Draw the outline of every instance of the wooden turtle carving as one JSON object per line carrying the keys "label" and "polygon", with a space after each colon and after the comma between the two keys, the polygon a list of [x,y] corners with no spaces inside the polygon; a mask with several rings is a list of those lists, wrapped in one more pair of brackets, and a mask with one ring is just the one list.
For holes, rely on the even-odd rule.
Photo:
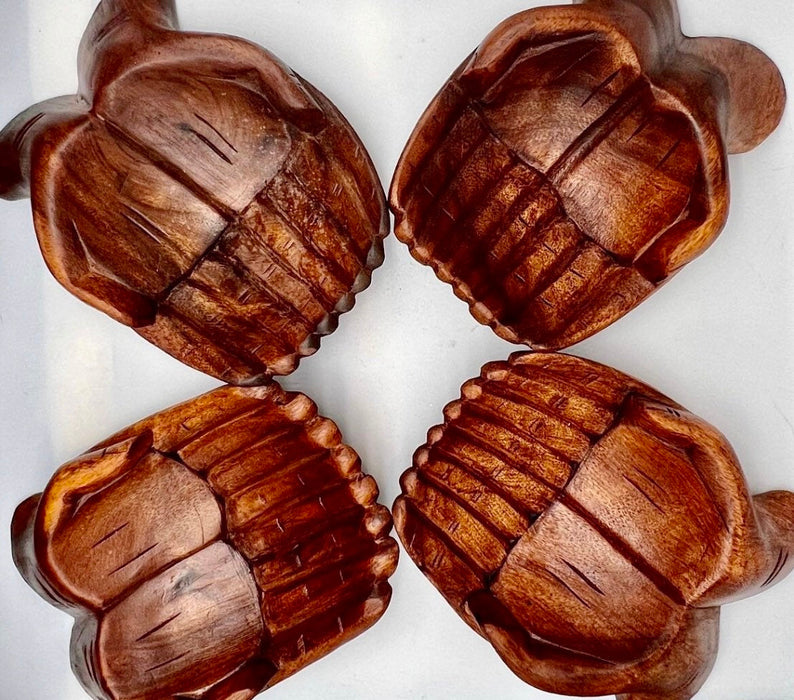
{"label": "wooden turtle carving", "polygon": [[234,37],[180,32],[172,0],[102,0],[89,24],[79,50],[79,95],[56,98],[30,108],[12,121],[0,135],[0,195],[10,199],[30,195],[37,234],[46,263],[59,282],[78,297],[125,324],[183,362],[231,383],[260,383],[271,375],[292,372],[299,358],[315,351],[321,335],[334,331],[338,314],[352,308],[355,294],[369,284],[371,271],[382,262],[382,238],[389,232],[385,197],[371,162],[351,127],[325,97],[262,48]]}
{"label": "wooden turtle carving", "polygon": [[674,0],[584,0],[580,5],[537,8],[515,15],[498,26],[452,76],[423,114],[398,164],[391,189],[391,204],[396,216],[396,235],[468,304],[474,317],[508,340],[554,350],[578,342],[620,318],[711,244],[725,223],[728,209],[727,153],[745,152],[760,143],[779,123],[786,95],[776,66],[754,46],[726,38],[692,38],[682,35]]}
{"label": "wooden turtle carving", "polygon": [[687,700],[702,686],[717,655],[719,605],[766,589],[794,569],[794,493],[779,490],[751,497],[732,448],[714,428],[649,387],[606,366],[563,355],[517,354],[508,361],[485,365],[480,378],[465,383],[461,399],[445,407],[445,424],[429,430],[428,442],[415,453],[414,466],[402,476],[403,493],[394,506],[395,526],[410,556],[466,622],[489,640],[512,670],[525,681],[546,691],[576,695],[616,694],[623,700]]}
{"label": "wooden turtle carving", "polygon": [[376,503],[378,491],[373,478],[362,473],[356,453],[342,442],[336,425],[317,415],[316,407],[305,395],[286,393],[274,383],[256,388],[225,387],[140,421],[59,469],[44,491],[19,505],[12,523],[13,559],[27,582],[47,600],[76,616],[71,653],[75,673],[91,697],[118,700],[177,698],[197,700],[247,700],[364,631],[384,613],[392,592],[387,580],[397,564],[397,544],[388,534],[392,524],[388,509]]}

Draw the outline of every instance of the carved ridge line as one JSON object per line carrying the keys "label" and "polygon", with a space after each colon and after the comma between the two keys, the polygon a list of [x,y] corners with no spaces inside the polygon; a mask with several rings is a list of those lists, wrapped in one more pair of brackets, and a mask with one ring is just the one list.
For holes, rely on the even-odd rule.
{"label": "carved ridge line", "polygon": [[550,569],[544,571],[544,573],[553,579],[565,589],[584,606],[589,609],[591,609],[591,605],[557,574]]}
{"label": "carved ridge line", "polygon": [[[525,476],[539,485],[548,489],[557,497],[559,496],[563,487],[557,486],[548,481],[543,477],[536,473],[527,471],[529,465],[516,461],[514,457],[501,447],[489,443],[485,437],[469,429],[456,424],[452,424],[448,427],[454,430],[464,436],[464,438],[476,447],[491,455],[506,465]],[[565,466],[571,466],[567,462]]]}
{"label": "carved ridge line", "polygon": [[[438,136],[430,143],[425,145],[425,151],[420,158],[411,165],[411,172],[404,188],[404,206],[409,202],[418,186],[417,182],[435,156],[449,140],[452,128],[444,129],[450,126],[454,127],[460,120],[465,111],[470,107],[467,94],[458,81],[448,83],[451,92],[457,92],[457,98],[442,124],[434,119],[434,123],[438,129]],[[439,94],[431,104],[435,104],[443,95]]]}
{"label": "carved ridge line", "polygon": [[[149,574],[135,580],[116,596],[109,598],[101,603],[98,611],[91,609],[97,617],[98,624],[101,624],[104,614],[109,610],[117,606],[135,592],[140,586],[153,580],[175,566],[185,561],[211,545],[221,542],[229,546],[222,534],[220,536],[206,540],[195,548],[183,554],[178,555],[172,560],[155,569]],[[221,521],[224,521],[222,508],[219,504],[221,515]],[[181,466],[188,468],[185,464],[180,462]],[[170,455],[164,455],[171,459]],[[190,471],[195,476],[195,472]],[[80,607],[84,607],[81,602]]]}
{"label": "carved ridge line", "polygon": [[[288,277],[304,288],[306,294],[311,297],[325,310],[330,303],[326,295],[317,292],[314,286],[310,281],[303,278],[300,273],[296,271],[280,257],[271,244],[264,238],[260,232],[256,231],[250,226],[241,221],[235,225],[243,229],[255,240],[260,252],[265,254],[272,264]],[[317,324],[312,324],[312,328],[316,328]],[[325,311],[326,315],[330,312]]]}
{"label": "carved ridge line", "polygon": [[653,478],[635,464],[636,465],[632,465],[634,470],[647,480],[650,483],[658,489],[663,493],[666,493],[665,489]]}
{"label": "carved ridge line", "polygon": [[[323,142],[335,159],[341,160],[346,165],[354,186],[351,190],[355,190],[356,195],[361,201],[367,215],[366,220],[372,228],[379,229],[383,216],[384,201],[380,188],[380,180],[363,145],[357,137],[338,123],[333,122],[328,130],[322,133],[323,138],[329,137],[329,143]],[[354,146],[354,152],[350,152],[344,146],[340,151],[337,147],[339,142],[336,137],[345,143]],[[370,188],[369,201],[364,201],[363,193]]]}
{"label": "carved ridge line", "polygon": [[568,480],[561,491],[561,495],[567,492],[569,487],[582,465],[586,463],[595,448],[621,421],[625,412],[629,402],[636,392],[630,388],[627,388],[622,400],[612,413],[612,419],[609,425],[595,441],[591,441],[590,447],[578,462],[572,464],[572,470]]}
{"label": "carved ridge line", "polygon": [[362,539],[362,541],[374,545],[374,551],[367,553],[345,551],[341,547],[332,557],[306,568],[301,565],[268,582],[267,586],[260,589],[264,594],[277,596],[291,589],[305,584],[314,579],[329,573],[338,567],[362,564],[373,559],[388,549],[386,540],[380,541]]}
{"label": "carved ridge line", "polygon": [[520,388],[500,380],[488,379],[486,378],[481,385],[484,391],[495,397],[507,399],[515,403],[521,403],[538,412],[544,413],[550,417],[589,438],[598,437],[598,433],[579,424],[556,409],[553,405],[536,402],[531,394],[523,392]]}
{"label": "carved ridge line", "polygon": [[[488,86],[479,102],[486,102],[492,99],[492,95],[527,53],[532,53],[531,59],[535,59],[558,49],[565,48],[589,40],[602,44],[604,40],[598,31],[591,30],[586,31],[572,31],[569,35],[544,37],[534,43],[530,43],[526,40],[520,41],[513,51],[513,56],[510,64],[492,84]],[[601,47],[597,45],[584,56],[580,56],[561,73],[554,77],[549,82],[558,80],[594,50]]]}
{"label": "carved ridge line", "polygon": [[[354,260],[357,270],[366,266],[367,251],[360,250],[357,242],[353,236],[348,233],[347,228],[338,218],[323,199],[314,194],[291,168],[287,166],[283,173],[283,179],[291,181],[299,192],[304,195],[308,204],[319,206],[330,226],[324,229],[332,232],[333,236],[338,242],[339,247],[343,249],[346,255]],[[352,249],[350,243],[352,239],[356,250]],[[323,255],[327,255],[327,251],[323,251]]]}
{"label": "carved ridge line", "polygon": [[230,224],[238,217],[238,213],[218,200],[211,191],[205,189],[193,180],[187,173],[171,163],[161,155],[158,151],[142,142],[124,130],[120,125],[103,115],[96,115],[97,119],[112,133],[168,176],[193,194],[203,202],[211,207]]}
{"label": "carved ridge line", "polygon": [[[567,378],[547,365],[541,365],[533,362],[529,363],[511,362],[509,365],[510,369],[525,378],[537,380],[539,375],[551,378],[593,402],[604,410],[612,414],[623,411],[626,395],[632,391],[630,387],[621,388],[622,397],[616,402],[606,402],[603,395],[592,389],[590,385],[577,382]],[[593,372],[594,377],[599,376]]]}
{"label": "carved ridge line", "polygon": [[294,429],[294,424],[288,422],[281,426],[277,424],[267,426],[267,431],[263,433],[255,434],[253,438],[245,440],[228,452],[224,453],[210,463],[200,469],[203,474],[207,474],[214,469],[226,466],[226,463],[239,458],[249,451],[257,449],[271,442],[279,440]]}
{"label": "carved ridge line", "polygon": [[[427,529],[434,538],[444,543],[449,551],[464,565],[475,578],[486,584],[487,572],[474,561],[469,554],[453,541],[445,531],[427,515],[417,507],[416,502],[408,496],[404,496],[404,504],[411,512],[411,516],[417,521],[421,528]],[[444,550],[435,553],[434,561],[427,564],[423,556],[422,563],[417,565],[423,572],[437,567],[436,560],[440,554],[446,554]],[[407,548],[412,549],[413,539]]]}
{"label": "carved ridge line", "polygon": [[[415,228],[413,235],[414,239],[417,243],[427,243],[428,236],[426,234],[433,214],[444,214],[451,222],[450,228],[458,223],[458,219],[453,219],[446,210],[443,202],[450,194],[454,194],[454,188],[459,182],[464,181],[467,170],[474,163],[483,156],[489,146],[503,148],[503,145],[485,129],[482,137],[477,139],[474,145],[466,153],[464,157],[455,167],[451,168],[447,178],[443,182],[441,187],[434,193],[424,186],[424,190],[431,195],[430,201],[425,204],[422,213],[422,219],[419,226]],[[509,163],[501,169],[494,173],[490,168],[480,187],[480,191],[499,183],[505,171],[514,164],[514,155],[508,151]],[[476,195],[472,201],[468,201],[461,209],[460,219],[465,218],[470,213],[487,204],[477,200]]]}
{"label": "carved ridge line", "polygon": [[45,117],[46,112],[38,112],[35,116],[28,120],[25,124],[17,133],[13,141],[13,147],[18,152],[21,150],[22,143],[27,135],[40,120]]}
{"label": "carved ridge line", "polygon": [[[287,274],[302,284],[315,299],[322,300],[322,307],[333,309],[337,301],[328,292],[311,280],[304,277],[301,273],[292,263],[285,260],[280,256],[271,243],[264,236],[254,232],[253,227],[242,224],[245,229],[255,234],[257,241],[269,251],[269,256],[273,262]],[[293,240],[297,240],[304,250],[309,250],[306,245],[302,243],[303,239],[302,233],[285,217],[267,192],[267,187],[259,196],[263,200],[261,204],[267,208],[269,214],[279,222],[284,230],[289,230],[292,234]],[[332,272],[330,276],[341,286],[347,288]]]}
{"label": "carved ridge line", "polygon": [[[171,450],[172,453],[177,453],[189,445],[200,440],[204,439],[212,432],[219,429],[225,429],[228,424],[235,423],[241,420],[245,420],[253,415],[267,410],[268,406],[264,405],[264,399],[253,399],[257,402],[252,405],[244,404],[237,412],[233,409],[223,415],[218,422],[213,422],[191,436],[184,441],[175,443]],[[197,470],[187,465],[194,472]]]}
{"label": "carved ridge line", "polygon": [[365,506],[352,498],[350,503],[336,513],[334,517],[330,517],[324,521],[316,522],[309,526],[292,528],[297,533],[295,538],[280,546],[270,548],[250,558],[240,551],[241,556],[248,561],[251,567],[255,567],[289,551],[294,548],[314,539],[323,532],[337,527],[347,523],[360,523],[364,516],[358,511],[365,512],[371,506]]}
{"label": "carved ridge line", "polygon": [[656,503],[650,495],[635,481],[625,474],[623,474],[623,479],[633,486],[655,509],[664,515],[664,509],[660,505]]}
{"label": "carved ridge line", "polygon": [[[555,194],[559,201],[560,220],[568,221],[575,227],[578,234],[583,240],[582,246],[588,243],[599,248],[604,255],[614,260],[615,264],[623,266],[623,263],[613,254],[607,249],[602,247],[599,242],[587,234],[570,216],[565,208],[563,203],[559,196],[559,188],[555,182],[550,179],[548,172],[544,173],[538,169],[537,165],[525,160],[512,148],[494,131],[490,127],[485,116],[481,114],[481,119],[485,122],[488,133],[501,144],[522,163],[527,167],[534,171],[538,172],[554,189]],[[522,219],[526,225],[528,223]]]}
{"label": "carved ridge line", "polygon": [[[222,312],[225,317],[223,325],[232,326],[241,326],[250,330],[253,335],[268,337],[276,350],[284,355],[291,353],[292,349],[282,335],[268,325],[263,324],[259,321],[251,319],[249,315],[238,314],[234,306],[225,298],[217,296],[217,289],[198,279],[185,280],[185,290],[191,289],[203,296]],[[217,318],[212,314],[213,322],[206,324],[206,329],[203,333],[205,337],[216,337],[224,340],[228,339],[228,333],[218,327]],[[264,366],[264,362],[258,359],[256,352],[264,343],[251,350],[236,343],[235,351],[257,359],[260,364]],[[188,318],[187,313],[180,310],[176,312],[183,320]],[[230,344],[227,340],[221,346],[227,351]],[[174,309],[174,301],[168,303],[169,308]]]}
{"label": "carved ridge line", "polygon": [[[341,620],[342,615],[351,609],[361,605],[374,594],[378,595],[379,584],[388,583],[369,569],[364,575],[359,574],[356,578],[351,578],[347,586],[341,589],[343,593],[330,609],[326,608],[313,612],[307,604],[308,615],[305,611],[297,616],[293,616],[290,621],[298,620],[289,626],[277,625],[276,631],[272,633],[270,616],[264,610],[264,595],[262,600],[261,613],[266,629],[272,634],[271,641],[276,642],[286,636],[294,636],[296,631],[305,630],[318,619],[327,621],[336,618],[337,628],[340,635],[344,635],[345,631],[344,625]],[[312,604],[317,605],[317,599],[323,596],[312,596]],[[301,633],[300,637],[305,645],[305,635]],[[309,648],[312,649],[317,645],[311,644]],[[306,653],[305,649],[300,653]]]}
{"label": "carved ridge line", "polygon": [[[514,157],[511,172],[523,169],[539,179],[532,184],[522,187],[507,209],[499,219],[490,226],[483,236],[479,238],[476,245],[461,247],[453,256],[451,260],[450,269],[455,269],[463,263],[469,262],[476,253],[488,256],[499,239],[504,236],[509,229],[518,222],[525,228],[524,235],[507,250],[501,260],[497,262],[495,269],[499,270],[504,264],[505,259],[508,258],[527,232],[528,227],[521,216],[522,212],[531,204],[546,182],[541,174]],[[486,199],[491,198],[489,192]],[[503,180],[498,183],[502,185]],[[498,277],[502,275],[497,272]]]}
{"label": "carved ridge line", "polygon": [[140,552],[124,563],[120,565],[107,574],[110,575],[117,573],[133,563],[147,554],[158,546],[159,542],[154,543]]}
{"label": "carved ridge line", "polygon": [[95,659],[95,643],[92,642],[90,650],[88,644],[81,644],[82,655],[84,666],[90,678],[99,689],[103,692],[110,694],[110,692],[105,683],[100,680],[97,673]]}
{"label": "carved ridge line", "polygon": [[[519,501],[516,496],[510,494],[500,482],[484,471],[474,471],[475,465],[468,464],[461,458],[453,454],[438,443],[430,448],[434,455],[432,459],[437,463],[444,463],[448,462],[473,478],[487,486],[512,507],[519,515],[531,522],[539,515],[539,511],[529,509],[526,504]],[[513,467],[509,467],[525,477],[524,472],[518,471]]]}
{"label": "carved ridge line", "polygon": [[162,629],[176,619],[181,615],[181,611],[171,616],[165,620],[156,625],[148,631],[144,633],[135,640],[136,642],[140,642]]}
{"label": "carved ridge line", "polygon": [[578,568],[569,562],[563,558],[562,562],[593,590],[600,595],[604,596],[606,594],[597,585]]}
{"label": "carved ridge line", "polygon": [[[368,203],[364,198],[361,185],[357,176],[357,167],[351,166],[345,153],[341,154],[336,150],[334,140],[326,141],[315,136],[311,138],[317,146],[320,155],[324,162],[335,176],[335,185],[341,185],[342,189],[350,197],[349,202],[353,207],[357,216],[359,226],[366,223],[366,231],[370,228],[380,228],[380,213],[377,222],[373,222]],[[373,180],[376,184],[370,194],[370,201],[374,201],[379,192],[380,180],[374,170],[369,173],[372,180],[367,184],[373,187]],[[325,199],[300,180],[292,169],[294,161],[290,161],[285,169],[297,179],[315,197],[327,205]],[[336,166],[335,160],[343,161],[348,165],[347,169]],[[356,136],[354,140],[356,149],[363,149]],[[367,235],[365,244],[368,248],[371,244],[371,236]],[[370,168],[368,155],[364,160]],[[351,233],[351,238],[359,245],[355,238]],[[352,136],[348,131],[346,137]],[[334,156],[329,159],[329,153]],[[381,210],[380,202],[377,208]],[[335,213],[333,218],[338,218]],[[361,251],[366,254],[366,249]]]}
{"label": "carved ridge line", "polygon": [[168,660],[155,665],[147,669],[146,672],[149,673],[165,666],[179,660],[188,654],[188,652],[184,652]]}
{"label": "carved ridge line", "polygon": [[128,12],[124,11],[120,11],[109,19],[103,26],[99,27],[93,37],[93,41],[90,43],[97,44],[103,41],[106,37],[125,22],[125,21],[130,19]]}
{"label": "carved ridge line", "polygon": [[[499,222],[504,218],[504,214],[494,223],[490,224],[481,237],[475,226],[475,221],[498,203],[497,195],[510,183],[510,176],[519,164],[511,153],[509,161],[496,173],[496,179],[487,179],[472,204],[462,211],[462,215],[455,220],[447,214],[444,207],[437,207],[436,211],[441,210],[452,222],[452,231],[457,235],[457,239],[466,238],[465,246],[458,245],[456,250],[450,250],[453,236],[448,234],[440,241],[436,240],[433,249],[435,259],[444,262],[450,272],[460,264],[461,252],[475,252],[471,249],[484,250],[488,240],[494,236],[493,230],[499,231]],[[421,231],[427,229],[427,216]],[[514,200],[520,197],[520,192]]]}
{"label": "carved ridge line", "polygon": [[616,70],[611,74],[605,78],[602,82],[595,86],[588,97],[582,102],[581,107],[586,106],[602,89],[608,85],[620,74],[622,67]]}
{"label": "carved ridge line", "polygon": [[789,558],[789,552],[781,549],[778,555],[777,561],[772,571],[766,580],[761,584],[761,588],[763,588],[773,583],[773,582],[784,568]]}
{"label": "carved ridge line", "polygon": [[600,145],[614,130],[643,100],[642,92],[647,86],[647,82],[641,75],[631,83],[611,106],[585,129],[566,149],[547,171],[545,176],[559,188],[561,183],[579,163]]}
{"label": "carved ridge line", "polygon": [[233,161],[216,145],[209,138],[192,127],[187,125],[181,130],[192,134],[218,157],[229,165],[234,165]]}
{"label": "carved ridge line", "polygon": [[567,493],[563,493],[560,498],[560,503],[576,514],[604,538],[614,551],[618,554],[640,573],[665,596],[675,603],[683,606],[687,605],[686,598],[677,586],[658,570],[642,555],[608,526],[591,513],[582,505]]}
{"label": "carved ridge line", "polygon": [[[159,245],[162,245],[170,250],[178,256],[185,257],[184,252],[177,247],[168,237],[166,232],[161,229],[158,225],[142,212],[127,204],[122,205],[128,212],[120,212],[124,218],[142,231]],[[139,221],[134,217],[139,217]]]}
{"label": "carved ridge line", "polygon": [[[575,301],[564,306],[557,305],[557,318],[561,320],[561,326],[549,333],[546,337],[557,337],[570,327],[572,321],[586,309],[591,308],[598,299],[600,290],[612,282],[612,270],[610,266],[611,258],[604,254],[604,250],[598,245],[585,238],[585,243],[576,250],[576,254],[568,262],[565,268],[559,276],[554,279],[549,280],[545,287],[535,292],[534,298],[527,303],[540,302],[550,307],[555,305],[543,296],[568,273],[572,274],[582,281],[581,286],[575,295]],[[573,268],[574,264],[586,255],[590,251],[594,251],[605,268],[584,275]]]}
{"label": "carved ridge line", "polygon": [[[437,492],[444,498],[453,502],[467,513],[490,534],[507,549],[511,540],[515,539],[521,533],[516,533],[511,536],[506,535],[495,528],[493,524],[488,521],[483,519],[484,515],[478,511],[472,504],[447,484],[444,483],[434,475],[426,472],[422,469],[418,469],[416,473],[418,478]],[[411,496],[413,500],[418,501]]]}
{"label": "carved ridge line", "polygon": [[354,278],[348,283],[346,279],[350,274],[324,251],[319,248],[308,234],[292,220],[293,219],[285,209],[282,204],[272,191],[275,180],[272,180],[259,198],[268,202],[274,212],[294,235],[295,238],[309,256],[314,256],[322,267],[328,271],[330,276],[343,288],[349,289],[355,279],[355,274],[351,276]]}
{"label": "carved ridge line", "polygon": [[[466,401],[464,405],[470,414],[473,413],[475,418],[479,418],[503,432],[537,446],[543,453],[568,467],[572,468],[577,459],[568,456],[554,447],[544,442],[537,436],[524,428],[511,423],[493,408],[481,405],[478,401]],[[539,417],[535,420],[544,420]]]}
{"label": "carved ridge line", "polygon": [[211,129],[217,136],[221,138],[228,147],[236,154],[238,153],[238,149],[210,122],[199,114],[194,112],[194,116]]}
{"label": "carved ridge line", "polygon": [[[216,256],[221,257],[227,265],[248,282],[251,287],[270,299],[272,305],[276,310],[280,306],[290,313],[299,325],[303,325],[308,333],[312,333],[316,325],[274,285],[269,285],[244,263],[235,257],[223,254],[217,248],[214,252]],[[269,251],[265,251],[271,262],[276,263]]]}
{"label": "carved ridge line", "polygon": [[526,525],[517,533],[514,528],[502,528],[495,531],[495,535],[503,539],[508,544],[526,530],[537,514],[527,512],[524,506],[514,503],[502,494],[499,484],[489,483],[486,477],[473,474],[467,469],[455,463],[453,459],[446,459],[442,449],[440,455],[436,455],[429,459],[427,464],[416,468],[423,479],[440,490],[446,492],[486,525],[498,528],[497,523],[482,519],[488,516],[477,507],[476,501],[468,499],[463,493],[443,480],[441,475],[427,466],[429,464],[447,473],[451,470],[459,472],[490,491],[490,495],[503,503],[505,509],[509,509],[518,521],[526,521]]}
{"label": "carved ridge line", "polygon": [[[252,521],[263,518],[276,508],[280,507],[282,513],[296,510],[303,506],[317,501],[323,510],[327,512],[323,502],[323,496],[349,486],[351,482],[364,478],[359,473],[349,478],[337,473],[337,479],[326,483],[321,487],[309,493],[297,493],[282,497],[261,505],[259,509],[250,514],[244,519],[240,519],[234,526],[235,531],[241,530]],[[253,484],[244,490],[229,497],[229,501],[239,501],[241,497],[261,487],[261,481]],[[286,471],[290,466],[300,468],[301,464],[290,463],[285,467]],[[320,459],[325,455],[315,455],[315,458]]]}
{"label": "carved ridge line", "polygon": [[[545,212],[541,218],[534,222],[528,222],[521,214],[516,218],[524,227],[523,235],[510,247],[494,271],[496,275],[506,278],[514,274],[517,268],[543,247],[554,255],[551,263],[538,277],[534,285],[527,289],[526,297],[529,302],[538,296],[565,272],[569,264],[579,253],[586,244],[588,240],[569,218],[560,205]],[[579,237],[570,249],[562,256],[562,251],[553,249],[546,240],[553,226],[571,222]]]}
{"label": "carved ridge line", "polygon": [[91,544],[91,549],[95,549],[98,545],[99,546],[124,529],[130,524],[127,522],[110,531],[102,537],[92,545]]}
{"label": "carved ridge line", "polygon": [[[535,413],[539,413],[589,441],[592,436],[597,435],[591,430],[586,430],[572,420],[555,411],[553,406],[536,401],[531,394],[525,394],[517,388],[504,382],[485,378],[479,385],[486,394],[493,398],[519,405],[528,408]],[[553,451],[566,461],[571,460],[561,452],[548,445],[548,449]]]}
{"label": "carved ridge line", "polygon": [[[268,472],[252,481],[250,480],[244,481],[241,487],[237,490],[231,492],[223,498],[229,500],[239,498],[250,491],[260,488],[263,483],[274,476],[297,469],[329,457],[327,449],[293,460],[283,460],[279,462]],[[349,478],[342,475],[343,478],[332,483],[336,485],[340,484],[343,480],[352,481],[352,477]],[[209,471],[219,469],[227,460],[214,466],[207,470]],[[251,449],[256,449],[267,441],[263,440]],[[283,499],[273,503],[279,503],[288,502],[290,499]]]}
{"label": "carved ridge line", "polygon": [[169,302],[158,313],[170,318],[175,322],[183,324],[200,337],[205,339],[213,346],[213,350],[231,357],[240,362],[247,367],[254,368],[263,373],[268,371],[267,366],[253,354],[249,354],[246,350],[238,347],[231,348],[227,343],[217,349],[213,338],[207,331],[199,327],[197,323],[178,310]]}
{"label": "carved ridge line", "polygon": [[[480,128],[473,140],[465,146],[460,155],[452,161],[452,166],[443,174],[444,176],[435,192],[431,190],[421,181],[430,162],[426,164],[422,171],[418,171],[414,178],[416,182],[406,192],[406,210],[417,195],[419,187],[432,198],[422,207],[422,213],[425,218],[428,210],[443,196],[447,194],[463,166],[472,158],[474,154],[492,135],[482,122],[481,117],[473,110],[471,111]],[[451,132],[441,141],[438,153],[441,153],[440,149],[451,137]],[[461,112],[461,116],[466,111],[465,107]],[[427,160],[434,160],[435,155]],[[414,233],[414,239],[418,238]]]}

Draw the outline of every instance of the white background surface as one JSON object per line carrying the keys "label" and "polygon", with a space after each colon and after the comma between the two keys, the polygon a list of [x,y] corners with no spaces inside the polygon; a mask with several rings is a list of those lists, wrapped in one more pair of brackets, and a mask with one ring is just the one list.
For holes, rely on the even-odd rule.
{"label": "white background surface", "polygon": [[[179,364],[128,330],[70,296],[47,274],[35,241],[28,201],[0,204],[0,662],[2,700],[75,700],[86,697],[68,669],[69,618],[40,600],[22,581],[11,562],[8,529],[15,504],[44,486],[57,466],[124,425],[219,384]],[[779,130],[753,153],[731,158],[732,214],[718,242],[660,292],[616,324],[571,351],[611,365],[652,384],[719,427],[734,444],[753,491],[794,487],[794,235],[791,214],[794,190],[794,121],[790,107]],[[523,0],[266,0],[181,0],[178,4],[183,28],[237,34],[263,44],[328,95],[357,129],[387,185],[404,143],[422,110],[453,69],[501,19],[536,3]],[[476,323],[448,286],[410,258],[406,248],[390,236],[386,245],[387,260],[334,335],[282,385],[306,392],[333,418],[381,486],[381,501],[389,506],[398,492],[398,479],[429,427],[441,421],[441,407],[458,396],[460,384],[489,360],[502,359],[516,349]],[[270,700],[395,698],[408,699],[550,698],[516,679],[488,646],[463,624],[405,555],[392,582],[396,595],[383,620],[367,633],[267,693]],[[0,0],[0,124],[35,101],[76,90],[76,47],[95,0]],[[699,697],[711,700],[794,700],[794,576],[763,595],[723,608],[720,656]],[[794,86],[794,11],[787,0],[680,0],[685,33],[735,36],[756,43],[775,59],[789,84]]]}

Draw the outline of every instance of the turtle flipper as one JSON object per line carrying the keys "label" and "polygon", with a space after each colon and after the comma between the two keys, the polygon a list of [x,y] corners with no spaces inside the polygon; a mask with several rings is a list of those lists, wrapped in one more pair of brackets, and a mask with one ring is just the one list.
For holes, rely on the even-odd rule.
{"label": "turtle flipper", "polygon": [[736,456],[725,438],[713,427],[693,415],[651,402],[634,403],[638,420],[646,421],[655,434],[686,451],[708,490],[723,519],[728,539],[722,564],[693,598],[693,604],[704,607],[722,604],[752,595],[779,580],[794,567],[790,554],[794,549],[794,494],[782,490],[751,497]]}
{"label": "turtle flipper", "polygon": [[122,72],[138,51],[166,30],[178,28],[174,0],[102,0],[97,7],[82,37],[78,52],[79,94],[90,102],[104,75],[111,73],[116,74]]}
{"label": "turtle flipper", "polygon": [[683,609],[675,632],[661,641],[648,656],[636,662],[617,665],[592,657],[584,657],[547,644],[531,636],[504,605],[490,593],[484,591],[471,595],[465,605],[480,625],[483,634],[492,643],[502,659],[521,679],[539,688],[558,693],[598,695],[618,693],[618,700],[688,700],[695,695],[707,677],[717,655],[719,624],[719,608]]}
{"label": "turtle flipper", "polygon": [[102,0],[81,40],[78,58],[81,95],[88,101],[98,98],[104,86],[109,85],[133,67],[137,70],[146,65],[189,63],[207,77],[227,78],[232,75],[239,81],[248,76],[254,90],[263,94],[288,119],[307,131],[314,132],[327,123],[323,110],[296,75],[272,54],[252,43],[236,37],[179,31],[174,0]]}
{"label": "turtle flipper", "polygon": [[786,99],[786,89],[780,72],[770,57],[754,46],[742,41],[726,38],[699,37],[685,40],[682,50],[702,58],[724,77],[726,88],[725,140],[728,152],[733,154],[747,152],[762,143],[778,125],[782,117]]}
{"label": "turtle flipper", "polygon": [[78,457],[68,464],[54,476],[44,493],[34,495],[19,505],[14,513],[11,526],[14,562],[25,580],[40,596],[60,607],[70,609],[75,602],[54,589],[46,577],[42,575],[38,561],[40,555],[39,548],[49,548],[48,541],[77,503],[80,497],[97,490],[118,478],[134,466],[151,445],[151,431],[146,431],[137,436]]}
{"label": "turtle flipper", "polygon": [[87,105],[71,94],[47,100],[32,106],[18,115],[0,131],[0,197],[9,200],[21,199],[30,196],[30,184],[32,152],[34,147],[52,128],[65,123],[79,123],[87,118]]}

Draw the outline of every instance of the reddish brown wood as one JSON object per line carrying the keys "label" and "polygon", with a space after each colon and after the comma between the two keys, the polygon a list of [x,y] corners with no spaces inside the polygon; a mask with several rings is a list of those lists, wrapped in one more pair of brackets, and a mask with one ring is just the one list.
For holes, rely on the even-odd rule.
{"label": "reddish brown wood", "polygon": [[126,700],[174,697],[202,700],[247,700],[364,631],[381,617],[392,594],[387,580],[397,564],[397,544],[389,535],[392,517],[377,501],[376,481],[362,473],[356,452],[344,444],[335,423],[317,415],[316,405],[303,394],[285,393],[274,383],[258,388],[223,388],[140,421],[60,468],[44,491],[19,505],[12,524],[13,558],[26,581],[47,600],[69,611],[76,619],[72,642],[72,666],[91,697]]}
{"label": "reddish brown wood", "polygon": [[335,330],[338,315],[353,306],[355,294],[368,286],[372,270],[382,262],[382,238],[389,232],[385,199],[375,170],[352,128],[322,94],[261,48],[235,37],[179,32],[172,0],[101,0],[79,49],[80,94],[48,100],[22,113],[0,133],[0,195],[10,199],[30,195],[37,234],[45,261],[56,278],[75,295],[127,325],[183,362],[232,383],[260,383],[271,375],[292,372],[300,357],[316,351],[320,336]]}
{"label": "reddish brown wood", "polygon": [[527,682],[547,691],[579,695],[617,694],[624,700],[688,700],[706,679],[717,653],[720,605],[764,590],[794,569],[794,493],[779,490],[751,497],[735,455],[725,438],[711,426],[646,385],[603,365],[563,355],[516,354],[508,361],[486,365],[480,377],[464,384],[461,399],[445,407],[445,423],[430,430],[427,443],[416,452],[413,467],[402,476],[403,494],[394,505],[395,526],[410,556],[468,624],[490,641],[511,669]]}
{"label": "reddish brown wood", "polygon": [[786,93],[777,67],[755,47],[730,39],[685,37],[681,32],[674,0],[586,0],[580,5],[537,8],[515,15],[498,26],[447,82],[421,118],[396,168],[390,198],[397,220],[396,235],[470,306],[473,316],[506,339],[540,348],[561,348],[583,339],[626,314],[713,241],[725,223],[728,207],[727,154],[752,149],[775,128],[782,114]]}

